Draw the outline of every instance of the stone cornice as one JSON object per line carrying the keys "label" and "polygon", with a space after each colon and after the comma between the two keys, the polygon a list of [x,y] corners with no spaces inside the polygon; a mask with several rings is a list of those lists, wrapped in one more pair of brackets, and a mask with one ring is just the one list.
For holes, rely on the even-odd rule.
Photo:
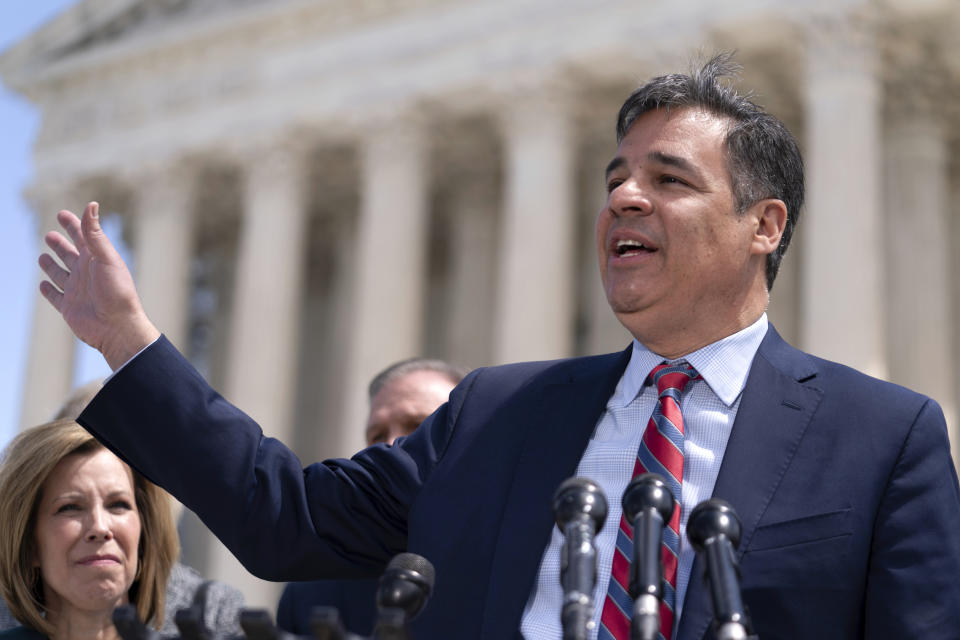
{"label": "stone cornice", "polygon": [[[168,157],[206,153],[253,132],[268,138],[290,127],[313,136],[337,134],[346,139],[355,138],[378,113],[423,108],[469,115],[500,112],[511,89],[533,86],[546,79],[579,88],[589,81],[633,87],[648,76],[650,70],[686,64],[688,54],[709,39],[709,30],[727,25],[726,33],[735,33],[737,20],[746,15],[795,24],[811,13],[828,14],[830,1],[749,0],[719,20],[705,14],[706,0],[696,0],[678,7],[650,7],[614,0],[550,2],[543,0],[469,2],[465,0],[398,0],[405,11],[391,11],[387,21],[382,1],[358,0],[355,5],[359,18],[338,20],[336,10],[346,14],[343,2],[241,0],[244,8],[224,14],[211,9],[207,18],[108,43],[48,67],[26,90],[44,107],[44,121],[37,147],[38,173],[111,172],[135,156]],[[841,11],[862,10],[862,2],[839,2]],[[591,100],[588,89],[573,101]],[[188,15],[187,8],[169,17]]]}
{"label": "stone cornice", "polygon": [[260,46],[281,45],[290,38],[307,36],[322,39],[329,35],[357,29],[388,18],[393,21],[403,14],[425,8],[437,9],[464,0],[345,0],[322,2],[314,0],[125,0],[84,0],[5,52],[0,57],[0,73],[9,85],[20,91],[29,92],[32,86],[89,73],[101,74],[117,64],[124,68],[145,62],[155,62],[155,56],[169,57],[169,49],[191,50],[198,46],[207,53],[221,45]]}
{"label": "stone cornice", "polygon": [[[157,38],[124,56],[120,50],[97,66],[83,56],[35,79],[28,92],[48,107],[39,145],[40,149],[68,146],[96,136],[140,135],[157,126],[186,130],[180,120],[202,122],[209,119],[215,131],[223,127],[260,126],[261,121],[281,122],[322,120],[325,114],[341,114],[414,96],[418,99],[464,87],[471,91],[490,82],[509,82],[510,75],[543,73],[543,66],[579,56],[611,37],[599,21],[587,36],[575,19],[558,25],[571,33],[561,38],[546,23],[543,39],[525,29],[523,15],[538,19],[539,1],[519,12],[501,6],[464,5],[459,12],[399,19],[381,27],[337,34],[336,38],[324,39],[302,32],[303,26],[317,23],[303,3],[292,2],[277,23],[254,21],[260,37],[239,29],[236,17],[232,33],[223,24],[191,42],[182,32],[167,48],[156,49]],[[410,37],[411,30],[430,34],[429,41]],[[575,6],[567,12],[589,15],[586,6]],[[281,41],[285,46],[272,48],[267,45]]]}

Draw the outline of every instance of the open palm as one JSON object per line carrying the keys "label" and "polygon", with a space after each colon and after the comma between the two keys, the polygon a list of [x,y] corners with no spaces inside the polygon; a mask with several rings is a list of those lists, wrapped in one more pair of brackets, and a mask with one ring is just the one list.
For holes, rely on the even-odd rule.
{"label": "open palm", "polygon": [[46,252],[39,257],[39,264],[49,279],[40,283],[41,293],[61,314],[76,336],[102,353],[114,370],[160,335],[144,313],[130,272],[99,225],[98,206],[96,202],[86,205],[82,220],[68,210],[60,211],[56,217],[70,239],[55,231],[48,232],[44,240],[61,261],[62,267]]}

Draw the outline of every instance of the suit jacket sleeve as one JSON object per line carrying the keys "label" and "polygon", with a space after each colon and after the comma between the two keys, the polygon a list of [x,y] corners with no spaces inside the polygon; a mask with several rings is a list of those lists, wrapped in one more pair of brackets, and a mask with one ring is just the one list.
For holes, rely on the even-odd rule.
{"label": "suit jacket sleeve", "polygon": [[928,400],[919,412],[903,444],[878,509],[870,560],[865,607],[865,637],[956,638],[960,631],[960,498],[955,467],[950,457],[946,426],[942,412],[935,402]]}
{"label": "suit jacket sleeve", "polygon": [[457,404],[445,405],[399,446],[376,445],[347,460],[330,460],[303,468],[298,458],[278,440],[264,436],[258,424],[211,389],[199,374],[163,336],[114,376],[80,416],[78,421],[129,464],[194,510],[252,574],[268,580],[292,580],[328,577],[375,577],[392,556],[406,549],[407,515],[420,489],[448,442]]}

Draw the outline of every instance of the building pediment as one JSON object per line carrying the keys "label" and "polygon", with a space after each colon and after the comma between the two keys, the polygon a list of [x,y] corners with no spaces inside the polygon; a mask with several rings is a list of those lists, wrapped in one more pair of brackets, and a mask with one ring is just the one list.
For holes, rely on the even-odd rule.
{"label": "building pediment", "polygon": [[170,30],[222,12],[233,12],[252,5],[266,4],[267,0],[81,0],[0,54],[0,74],[9,85],[18,88],[45,68],[65,58],[81,55],[147,34]]}

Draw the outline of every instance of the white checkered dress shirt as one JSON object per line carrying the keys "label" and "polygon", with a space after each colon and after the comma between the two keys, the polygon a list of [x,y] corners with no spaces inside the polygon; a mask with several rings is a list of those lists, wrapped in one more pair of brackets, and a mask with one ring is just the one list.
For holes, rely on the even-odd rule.
{"label": "white checkered dress shirt", "polygon": [[[685,535],[687,517],[694,507],[711,496],[752,361],[769,326],[765,313],[756,322],[741,331],[670,363],[687,361],[704,377],[687,385],[681,403],[685,428],[684,449],[685,459],[682,489],[680,535],[680,561],[678,570],[675,626],[679,621],[695,554]],[[644,384],[651,369],[665,360],[634,340],[631,359],[594,431],[575,474],[589,478],[600,486],[608,499],[609,511],[605,524],[596,539],[598,554],[598,579],[594,594],[595,620],[599,621],[608,584],[621,510],[620,499],[631,477],[639,444],[657,399],[656,386]],[[560,614],[563,597],[560,581],[560,552],[563,541],[562,533],[555,527],[541,561],[540,571],[522,618],[521,629],[525,640],[554,640],[562,637]],[[595,640],[598,634],[594,629],[590,639]]]}

